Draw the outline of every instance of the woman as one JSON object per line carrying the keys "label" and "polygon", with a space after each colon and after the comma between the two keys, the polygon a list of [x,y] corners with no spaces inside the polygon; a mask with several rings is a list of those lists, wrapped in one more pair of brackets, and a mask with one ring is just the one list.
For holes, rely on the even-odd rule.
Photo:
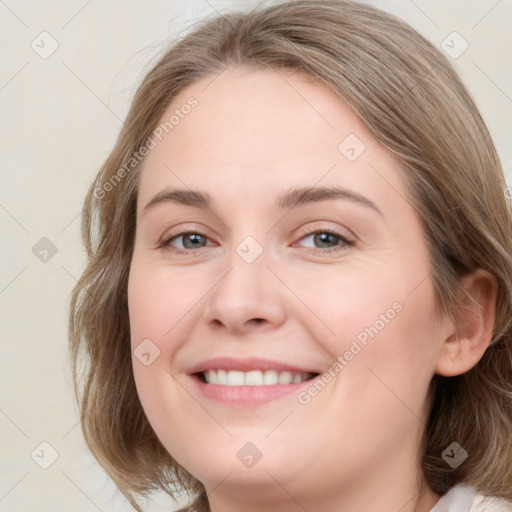
{"label": "woman", "polygon": [[[184,490],[195,500],[187,510],[380,511],[509,510],[512,493],[512,215],[502,170],[494,145],[471,97],[444,55],[406,24],[374,7],[343,0],[298,0],[208,19],[170,48],[147,75],[136,94],[118,141],[87,194],[82,228],[89,261],[71,300],[70,337],[84,436],[92,452],[137,510],[136,496],[161,488],[174,497]],[[77,371],[82,346],[88,361],[82,390]]]}

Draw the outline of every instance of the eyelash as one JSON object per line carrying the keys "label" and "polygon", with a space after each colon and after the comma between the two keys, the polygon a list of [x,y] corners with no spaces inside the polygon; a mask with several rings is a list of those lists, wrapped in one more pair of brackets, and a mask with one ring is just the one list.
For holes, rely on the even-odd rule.
{"label": "eyelash", "polygon": [[[347,248],[355,245],[354,241],[349,239],[340,233],[330,229],[314,229],[306,232],[300,239],[301,240],[313,234],[326,233],[334,236],[344,243],[343,245],[324,249],[321,248],[313,249],[315,251],[319,251],[323,253],[336,253],[347,250]],[[182,249],[171,246],[170,243],[174,240],[182,236],[191,234],[198,235],[208,238],[206,235],[198,231],[185,231],[173,235],[167,238],[158,245],[157,248],[164,248],[169,251],[179,255],[190,255],[191,250],[194,253],[195,249]],[[200,247],[201,250],[204,247]]]}

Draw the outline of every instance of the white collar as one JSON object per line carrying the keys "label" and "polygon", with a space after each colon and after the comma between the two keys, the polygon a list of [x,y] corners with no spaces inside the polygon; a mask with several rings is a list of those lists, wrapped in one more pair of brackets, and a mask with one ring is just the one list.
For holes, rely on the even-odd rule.
{"label": "white collar", "polygon": [[444,495],[440,499],[430,511],[431,512],[468,512],[474,503],[477,493],[474,487],[465,483],[459,483],[453,487]]}

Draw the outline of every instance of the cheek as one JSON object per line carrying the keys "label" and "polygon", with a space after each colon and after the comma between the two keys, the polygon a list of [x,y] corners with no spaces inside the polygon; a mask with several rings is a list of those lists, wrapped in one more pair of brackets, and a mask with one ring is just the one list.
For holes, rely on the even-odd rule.
{"label": "cheek", "polygon": [[[362,348],[361,353],[377,343],[377,340],[388,337],[394,329],[395,334],[390,338],[396,337],[398,318],[403,317],[407,300],[405,290],[407,285],[397,280],[392,268],[383,263],[375,265],[375,261],[362,260],[349,265],[320,269],[315,272],[287,279],[290,286],[308,307],[311,314],[307,311],[301,316],[314,331],[314,339],[325,346],[334,358],[350,349],[354,340]],[[358,350],[355,346],[353,353]]]}
{"label": "cheek", "polygon": [[201,297],[205,295],[208,289],[193,273],[182,274],[178,271],[170,271],[164,267],[146,268],[142,265],[133,264],[130,273],[130,277],[128,285],[128,300],[132,345],[132,349],[144,339],[148,338],[154,341],[162,352],[167,349],[170,341],[176,338],[176,332],[182,329],[194,314],[194,309]]}
{"label": "cheek", "polygon": [[155,389],[162,390],[168,386],[167,380],[172,379],[168,372],[170,355],[170,349],[168,341],[173,339],[173,326],[177,323],[179,316],[183,316],[183,310],[186,303],[183,296],[179,291],[167,287],[167,283],[156,269],[147,268],[140,262],[135,261],[131,266],[128,287],[128,301],[133,370],[138,391],[144,408],[148,414],[155,394]]}
{"label": "cheek", "polygon": [[[356,410],[358,403],[371,404],[368,410],[371,416],[398,431],[423,416],[428,387],[434,373],[436,337],[436,318],[434,294],[430,281],[426,281],[411,294],[406,288],[390,282],[377,284],[369,300],[365,301],[361,295],[354,299],[345,314],[350,327],[350,334],[339,343],[338,354],[345,356],[339,389],[342,395],[340,403],[352,402]],[[350,318],[350,310],[358,321]]]}
{"label": "cheek", "polygon": [[[178,461],[181,457],[182,447],[174,442],[174,437],[169,437],[169,432],[176,432],[178,437],[187,435],[183,430],[183,417],[194,417],[194,403],[188,394],[173,376],[173,359],[186,337],[184,333],[196,322],[194,306],[198,300],[198,291],[191,279],[180,279],[178,272],[165,271],[164,267],[147,267],[141,262],[135,262],[131,267],[128,288],[128,302],[131,334],[132,364],[137,391],[144,411],[157,436]],[[144,353],[149,353],[149,364],[144,364]],[[181,411],[178,416],[176,410]]]}
{"label": "cheek", "polygon": [[353,267],[348,271],[333,272],[332,277],[323,287],[308,291],[307,285],[302,288],[305,303],[315,304],[315,312],[333,331],[316,338],[332,356],[333,364],[340,363],[332,370],[340,377],[335,387],[340,396],[336,403],[345,403],[349,400],[355,400],[354,407],[362,401],[372,404],[372,414],[381,408],[383,417],[394,410],[401,409],[410,415],[403,402],[420,415],[435,365],[435,348],[437,343],[435,299],[434,290],[430,279],[422,280],[428,271],[411,267],[408,272],[389,263],[385,265]]}
{"label": "cheek", "polygon": [[182,348],[190,340],[190,334],[197,324],[202,305],[201,300],[208,292],[212,285],[208,280],[198,278],[198,273],[156,264],[152,264],[141,259],[133,262],[130,272],[128,287],[128,300],[133,371],[136,384],[142,404],[151,422],[156,425],[164,416],[163,404],[171,410],[178,406],[182,409],[188,398],[171,373],[177,370],[176,358]]}

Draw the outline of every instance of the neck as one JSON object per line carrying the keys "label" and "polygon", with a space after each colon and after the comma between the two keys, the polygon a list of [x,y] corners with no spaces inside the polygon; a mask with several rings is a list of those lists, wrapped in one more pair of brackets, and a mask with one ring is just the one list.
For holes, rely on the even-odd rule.
{"label": "neck", "polygon": [[270,493],[263,491],[255,495],[247,492],[242,495],[234,493],[215,493],[208,498],[209,504],[204,512],[238,512],[242,510],[246,512],[259,512],[263,510],[270,512],[299,512],[303,511],[330,512],[382,512],[382,510],[396,510],[402,512],[429,512],[441,497],[429,489],[421,491],[419,489],[406,495],[401,494],[394,488],[390,491],[395,496],[388,496],[375,500],[365,497],[359,500],[359,506],[350,505],[352,501],[343,497],[337,498],[324,499],[318,502],[312,502],[311,498],[295,497],[282,487],[280,493]]}
{"label": "neck", "polygon": [[[401,456],[389,461],[385,467],[375,471],[360,472],[344,482],[335,474],[330,478],[320,471],[320,467],[304,472],[301,477],[291,481],[279,480],[274,471],[265,471],[265,478],[258,478],[257,485],[254,481],[242,483],[230,474],[221,483],[217,482],[206,486],[210,512],[259,512],[263,509],[267,512],[300,512],[306,511],[329,512],[382,512],[382,510],[394,510],[402,512],[429,512],[441,497],[431,490],[422,473],[412,464],[407,465],[407,459]],[[314,474],[323,475],[322,481],[315,481]]]}

